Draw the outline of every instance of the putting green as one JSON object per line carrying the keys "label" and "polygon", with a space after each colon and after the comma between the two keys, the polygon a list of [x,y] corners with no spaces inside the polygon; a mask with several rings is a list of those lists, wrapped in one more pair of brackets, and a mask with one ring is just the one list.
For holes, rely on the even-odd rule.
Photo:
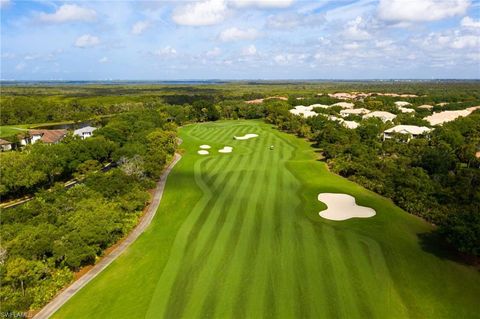
{"label": "putting green", "polygon": [[[54,318],[195,318],[204,317],[229,318],[472,318],[478,315],[478,297],[480,293],[480,274],[474,269],[439,257],[422,249],[420,236],[431,231],[431,226],[417,218],[406,213],[387,200],[328,171],[323,163],[316,160],[316,155],[307,142],[275,130],[260,121],[226,121],[186,126],[180,130],[185,154],[170,175],[159,211],[147,231],[119,258],[56,313]],[[354,196],[358,204],[374,208],[378,214],[372,218],[329,221],[318,216],[319,211],[327,207],[316,199],[322,192],[345,193]],[[198,156],[197,151],[202,144],[212,145],[210,155]],[[255,139],[234,140],[233,136],[241,136],[250,133],[259,134]],[[233,153],[221,154],[216,151],[226,145],[233,146]]]}

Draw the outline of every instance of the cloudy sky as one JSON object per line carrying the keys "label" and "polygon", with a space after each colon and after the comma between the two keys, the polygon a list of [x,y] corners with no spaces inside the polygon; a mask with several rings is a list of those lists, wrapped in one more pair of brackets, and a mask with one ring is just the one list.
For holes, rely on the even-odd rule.
{"label": "cloudy sky", "polygon": [[336,79],[409,78],[480,78],[480,0],[335,0],[223,0],[183,1],[33,1],[1,0],[1,78],[20,80],[95,80],[118,79],[158,80],[199,79]]}

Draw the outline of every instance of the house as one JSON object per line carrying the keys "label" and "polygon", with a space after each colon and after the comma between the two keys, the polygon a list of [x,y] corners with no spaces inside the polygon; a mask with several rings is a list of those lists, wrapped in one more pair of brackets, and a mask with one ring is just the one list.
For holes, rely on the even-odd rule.
{"label": "house", "polygon": [[340,115],[344,117],[351,115],[361,115],[365,114],[370,113],[370,110],[369,110],[365,108],[359,108],[355,109],[345,109],[340,111]]}
{"label": "house", "polygon": [[67,130],[63,129],[55,130],[38,130],[30,130],[26,133],[22,133],[19,137],[20,137],[20,145],[34,144],[38,141],[48,144],[55,144],[62,140],[67,134]]}
{"label": "house", "polygon": [[354,121],[350,121],[344,120],[340,123],[345,127],[351,129],[356,129],[359,125],[360,124]]}
{"label": "house", "polygon": [[410,138],[414,138],[426,133],[430,132],[432,130],[429,128],[424,126],[406,125],[398,125],[396,126],[391,128],[384,131],[383,136],[383,140],[392,138],[395,134],[402,134],[407,135],[409,136],[408,140],[410,140]]}
{"label": "house", "polygon": [[397,101],[393,103],[396,104],[394,105],[398,107],[402,107],[406,106],[411,105],[411,103],[404,101]]}
{"label": "house", "polygon": [[361,118],[366,119],[374,117],[381,119],[383,122],[392,121],[396,118],[396,115],[389,112],[381,111],[374,111],[363,116],[363,117]]}
{"label": "house", "polygon": [[426,104],[418,106],[419,109],[425,109],[429,110],[433,109],[433,106],[431,105]]}
{"label": "house", "polygon": [[426,120],[432,125],[442,125],[443,123],[452,121],[460,117],[464,117],[467,116],[473,112],[478,109],[480,109],[480,106],[474,106],[476,107],[471,107],[464,110],[457,110],[438,112],[424,118]]}
{"label": "house", "polygon": [[12,149],[12,143],[6,140],[2,139],[0,139],[0,151],[8,151]]}
{"label": "house", "polygon": [[354,103],[344,102],[340,102],[330,105],[333,106],[340,106],[341,108],[348,109],[352,109],[354,107]]}
{"label": "house", "polygon": [[313,104],[308,107],[311,107],[312,109],[315,108],[328,108],[332,107],[330,105],[318,104]]}
{"label": "house", "polygon": [[335,117],[337,116],[331,116],[331,115],[327,117],[329,121],[334,121],[338,122],[343,126],[350,129],[356,129],[359,125],[357,122],[353,121],[347,121],[341,118]]}
{"label": "house", "polygon": [[398,107],[399,110],[403,113],[414,113],[415,111],[416,110],[408,108],[402,107]]}
{"label": "house", "polygon": [[[367,97],[372,95],[372,93],[355,92],[349,93],[341,92],[343,93],[336,93],[332,94],[330,93],[327,95],[333,98],[345,100],[359,99]],[[323,95],[321,94],[316,94],[319,95]]]}
{"label": "house", "polygon": [[96,128],[91,126],[87,126],[76,130],[74,130],[74,135],[80,136],[83,139],[87,138],[92,136],[94,130],[98,129]]}
{"label": "house", "polygon": [[314,106],[308,106],[298,105],[300,106],[295,106],[295,108],[288,111],[292,114],[305,117],[305,118],[312,117],[318,115],[316,112],[312,111],[313,107]]}

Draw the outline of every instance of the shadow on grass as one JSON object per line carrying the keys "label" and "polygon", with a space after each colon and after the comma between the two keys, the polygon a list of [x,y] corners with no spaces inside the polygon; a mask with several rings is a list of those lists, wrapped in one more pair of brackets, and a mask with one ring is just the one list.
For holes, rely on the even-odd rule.
{"label": "shadow on grass", "polygon": [[465,265],[470,266],[475,266],[480,272],[480,260],[472,256],[460,253],[452,246],[445,241],[438,232],[432,230],[432,232],[417,234],[419,241],[420,245],[424,251],[433,255],[439,258],[448,260]]}

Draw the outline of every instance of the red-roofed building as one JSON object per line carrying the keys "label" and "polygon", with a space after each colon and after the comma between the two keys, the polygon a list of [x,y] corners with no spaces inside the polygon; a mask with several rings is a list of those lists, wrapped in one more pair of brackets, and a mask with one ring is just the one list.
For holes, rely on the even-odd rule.
{"label": "red-roofed building", "polygon": [[12,149],[12,143],[6,140],[2,139],[0,139],[0,150],[3,151],[7,151]]}
{"label": "red-roofed building", "polygon": [[33,144],[39,141],[48,144],[55,144],[62,140],[67,134],[67,130],[63,129],[55,130],[39,130],[33,129],[35,130],[29,130],[27,134],[21,134],[20,141],[21,145]]}

